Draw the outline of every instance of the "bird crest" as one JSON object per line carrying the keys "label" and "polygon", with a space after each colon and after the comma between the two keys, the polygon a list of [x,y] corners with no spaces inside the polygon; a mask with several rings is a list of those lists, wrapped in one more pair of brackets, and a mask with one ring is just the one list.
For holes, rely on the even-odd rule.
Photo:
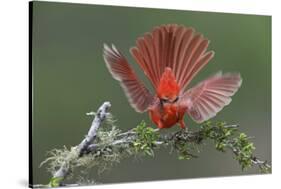
{"label": "bird crest", "polygon": [[174,74],[171,68],[167,67],[166,67],[161,77],[159,84],[157,88],[157,95],[160,99],[172,101],[177,98],[178,94],[179,94],[180,88],[177,82]]}

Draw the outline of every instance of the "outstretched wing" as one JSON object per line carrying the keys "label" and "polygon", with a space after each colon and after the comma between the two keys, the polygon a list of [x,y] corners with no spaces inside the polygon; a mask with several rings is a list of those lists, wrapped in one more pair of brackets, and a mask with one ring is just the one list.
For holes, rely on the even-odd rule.
{"label": "outstretched wing", "polygon": [[200,83],[186,92],[183,97],[180,103],[184,104],[187,108],[187,113],[192,117],[194,121],[200,123],[209,119],[215,116],[222,108],[230,103],[232,99],[231,98],[236,92],[241,85],[242,79],[239,74],[231,74],[229,73],[222,75],[220,71],[219,73],[215,75]]}
{"label": "outstretched wing", "polygon": [[142,112],[146,111],[148,107],[151,103],[153,98],[149,91],[148,90],[141,81],[139,81],[135,73],[128,63],[124,56],[116,49],[114,45],[113,44],[111,48],[105,44],[104,43],[104,48],[103,55],[108,69],[113,77],[114,78],[120,82],[120,84],[124,90],[127,97],[132,107],[138,112]]}
{"label": "outstretched wing", "polygon": [[155,89],[156,89],[160,81],[161,76],[166,67],[170,67],[173,71],[182,92],[194,77],[209,61],[213,57],[214,53],[213,51],[206,52],[210,41],[201,34],[195,32],[193,28],[172,24],[155,27],[151,33],[146,33],[143,37],[139,37],[136,42],[136,47],[131,48],[131,53],[144,72],[151,82]]}

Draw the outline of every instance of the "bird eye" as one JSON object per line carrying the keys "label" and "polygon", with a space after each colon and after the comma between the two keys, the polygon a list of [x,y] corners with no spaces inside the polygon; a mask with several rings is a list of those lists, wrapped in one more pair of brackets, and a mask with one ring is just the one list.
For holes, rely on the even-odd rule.
{"label": "bird eye", "polygon": [[169,100],[166,98],[162,98],[160,99],[162,103],[167,103]]}
{"label": "bird eye", "polygon": [[178,101],[179,98],[178,95],[172,103],[174,103]]}

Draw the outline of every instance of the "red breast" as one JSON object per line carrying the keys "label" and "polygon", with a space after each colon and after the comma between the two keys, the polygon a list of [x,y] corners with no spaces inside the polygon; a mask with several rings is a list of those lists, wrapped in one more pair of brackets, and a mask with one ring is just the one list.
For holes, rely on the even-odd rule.
{"label": "red breast", "polygon": [[149,109],[149,114],[152,121],[160,128],[170,128],[181,120],[182,120],[186,110],[186,108],[182,106],[178,103],[171,104],[167,104],[161,105],[160,103],[154,106]]}

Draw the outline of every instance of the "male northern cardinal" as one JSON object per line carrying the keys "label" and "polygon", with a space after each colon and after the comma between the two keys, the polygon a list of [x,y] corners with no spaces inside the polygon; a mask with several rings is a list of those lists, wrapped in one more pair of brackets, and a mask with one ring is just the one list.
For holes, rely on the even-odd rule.
{"label": "male northern cardinal", "polygon": [[129,49],[132,55],[154,87],[156,94],[152,95],[149,91],[139,79],[123,55],[119,52],[113,44],[111,47],[104,45],[104,59],[109,70],[113,77],[119,81],[132,107],[138,112],[143,112],[148,111],[151,120],[156,124],[158,128],[169,128],[178,123],[182,129],[186,127],[183,119],[185,112],[198,123],[200,123],[213,117],[225,106],[231,102],[231,97],[238,89],[242,82],[240,75],[231,73],[223,74],[219,72],[190,89],[186,90],[186,88],[190,82],[198,73],[210,60],[214,55],[214,51],[207,51],[209,40],[205,38],[202,34],[195,32],[193,28],[173,24],[157,26],[150,33],[146,33],[143,37],[139,37],[136,41],[136,47]]}

